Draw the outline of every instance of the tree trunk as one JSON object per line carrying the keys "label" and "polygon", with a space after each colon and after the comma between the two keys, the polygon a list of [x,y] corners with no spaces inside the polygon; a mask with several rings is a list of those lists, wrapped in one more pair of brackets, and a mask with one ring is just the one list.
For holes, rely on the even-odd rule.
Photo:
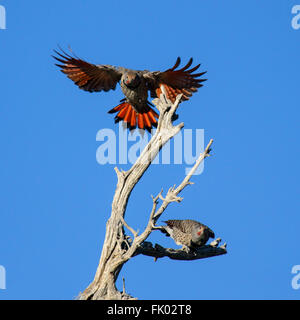
{"label": "tree trunk", "polygon": [[[161,192],[153,199],[153,206],[148,224],[144,232],[140,235],[127,224],[124,219],[127,205],[131,192],[143,175],[162,147],[182,129],[183,123],[173,127],[172,118],[180,103],[181,95],[178,95],[174,105],[167,99],[162,86],[163,93],[160,98],[153,101],[160,112],[157,130],[131,169],[125,172],[115,168],[118,179],[117,185],[112,205],[111,216],[107,222],[105,239],[99,264],[93,282],[77,297],[81,300],[100,300],[104,299],[115,300],[121,300],[135,299],[126,293],[124,287],[122,292],[118,291],[115,285],[117,279],[124,264],[130,259],[138,254],[143,254],[151,256],[162,257],[162,252],[157,250],[149,251],[150,247],[145,241],[152,231],[157,220],[167,207],[169,203],[174,201],[179,202],[183,199],[177,196],[187,185],[191,184],[189,180],[193,173],[201,162],[209,155],[211,141],[205,152],[199,158],[193,169],[178,188],[170,188],[165,198],[162,197]],[[218,242],[206,249],[207,253],[203,255],[199,255],[198,259],[206,257],[214,256],[226,253],[225,246],[217,248]],[[166,256],[176,259],[176,253],[180,259],[191,260],[192,257],[185,253],[177,253],[174,249],[175,253],[165,253]],[[133,239],[125,235],[124,225],[133,235]],[[159,198],[164,201],[158,210],[156,210]]]}

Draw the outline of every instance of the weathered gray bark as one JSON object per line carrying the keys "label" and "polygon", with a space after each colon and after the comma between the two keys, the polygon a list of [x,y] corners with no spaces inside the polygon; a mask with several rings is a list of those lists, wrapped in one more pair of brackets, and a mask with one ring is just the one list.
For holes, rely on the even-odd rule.
{"label": "weathered gray bark", "polygon": [[[160,98],[153,101],[160,112],[159,120],[157,130],[146,147],[130,170],[126,171],[120,171],[115,167],[118,179],[117,185],[112,205],[111,216],[107,222],[105,239],[99,264],[93,282],[77,297],[81,300],[124,299],[136,299],[126,294],[124,287],[122,293],[115,287],[115,283],[124,264],[130,259],[139,254],[143,254],[157,258],[167,256],[172,259],[185,260],[199,259],[227,253],[225,246],[218,248],[219,240],[204,248],[195,254],[189,254],[185,253],[180,250],[166,249],[157,245],[154,249],[152,245],[145,241],[153,230],[157,220],[171,202],[179,202],[183,199],[177,196],[187,185],[192,184],[189,180],[199,165],[209,155],[212,139],[204,152],[199,158],[190,172],[175,190],[175,186],[169,189],[164,199],[162,196],[162,190],[156,197],[152,197],[153,201],[153,205],[147,227],[140,235],[127,224],[124,219],[127,205],[131,192],[143,175],[162,147],[182,129],[184,124],[182,123],[174,127],[172,123],[172,117],[176,111],[180,102],[181,96],[178,96],[176,101],[173,105],[163,93]],[[128,237],[125,233],[124,227],[128,229],[132,234],[132,238]],[[157,210],[159,199],[163,202]]]}

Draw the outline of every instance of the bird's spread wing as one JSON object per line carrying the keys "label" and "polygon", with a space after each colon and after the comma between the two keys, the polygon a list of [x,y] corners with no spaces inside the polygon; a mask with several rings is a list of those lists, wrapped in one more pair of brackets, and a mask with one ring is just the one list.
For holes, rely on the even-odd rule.
{"label": "bird's spread wing", "polygon": [[107,65],[95,65],[87,62],[76,57],[71,56],[63,51],[61,53],[55,50],[54,51],[57,56],[52,56],[61,64],[55,64],[62,69],[60,70],[67,75],[67,77],[74,81],[74,82],[79,88],[89,92],[102,91],[102,90],[107,91],[115,88],[122,75],[122,68],[117,68],[113,66]]}
{"label": "bird's spread wing", "polygon": [[154,72],[145,72],[143,75],[148,83],[148,87],[151,92],[151,97],[160,97],[161,91],[160,86],[164,85],[167,94],[167,98],[174,102],[178,94],[183,94],[182,100],[188,100],[196,90],[204,85],[200,84],[208,79],[198,79],[207,72],[194,73],[200,66],[200,64],[190,69],[193,61],[192,57],[189,61],[185,66],[180,69],[177,69],[180,64],[181,60],[178,56],[175,65],[171,68],[163,72],[158,71]]}

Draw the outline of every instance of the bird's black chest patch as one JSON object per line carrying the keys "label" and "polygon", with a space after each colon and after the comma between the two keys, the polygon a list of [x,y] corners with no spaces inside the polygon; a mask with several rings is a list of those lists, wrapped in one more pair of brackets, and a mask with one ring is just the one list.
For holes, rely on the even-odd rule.
{"label": "bird's black chest patch", "polygon": [[146,83],[143,79],[138,86],[134,88],[131,88],[127,86],[121,81],[121,88],[125,96],[130,104],[136,109],[137,109],[138,112],[140,108],[145,106],[146,103],[148,98],[148,90],[146,86]]}

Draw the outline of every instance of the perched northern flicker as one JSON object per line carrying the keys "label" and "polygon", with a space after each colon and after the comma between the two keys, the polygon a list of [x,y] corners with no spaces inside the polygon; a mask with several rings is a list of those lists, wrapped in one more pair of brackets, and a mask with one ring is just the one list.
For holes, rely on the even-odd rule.
{"label": "perched northern flicker", "polygon": [[164,226],[154,227],[157,229],[169,236],[174,240],[177,245],[182,245],[182,249],[188,252],[192,249],[205,245],[209,238],[214,238],[215,236],[213,231],[205,225],[197,221],[188,219],[186,220],[173,220],[163,221],[168,225]]}
{"label": "perched northern flicker", "polygon": [[164,85],[167,96],[173,103],[178,94],[183,94],[182,100],[188,100],[197,89],[200,88],[206,79],[198,79],[207,72],[193,73],[199,68],[200,64],[190,69],[193,61],[192,57],[184,67],[177,69],[182,59],[178,57],[174,67],[162,72],[158,71],[152,72],[146,70],[142,71],[128,69],[121,67],[116,67],[109,65],[97,65],[89,63],[75,56],[72,56],[62,51],[62,53],[54,50],[57,56],[52,56],[61,63],[56,65],[81,89],[92,92],[115,90],[117,83],[119,83],[126,98],[121,100],[119,105],[109,111],[109,113],[114,113],[118,112],[115,118],[116,122],[123,120],[127,125],[130,130],[134,129],[138,124],[138,128],[150,131],[152,127],[156,127],[159,115],[152,109],[152,105],[148,101],[148,90],[152,98],[160,97],[161,91],[160,85]]}

